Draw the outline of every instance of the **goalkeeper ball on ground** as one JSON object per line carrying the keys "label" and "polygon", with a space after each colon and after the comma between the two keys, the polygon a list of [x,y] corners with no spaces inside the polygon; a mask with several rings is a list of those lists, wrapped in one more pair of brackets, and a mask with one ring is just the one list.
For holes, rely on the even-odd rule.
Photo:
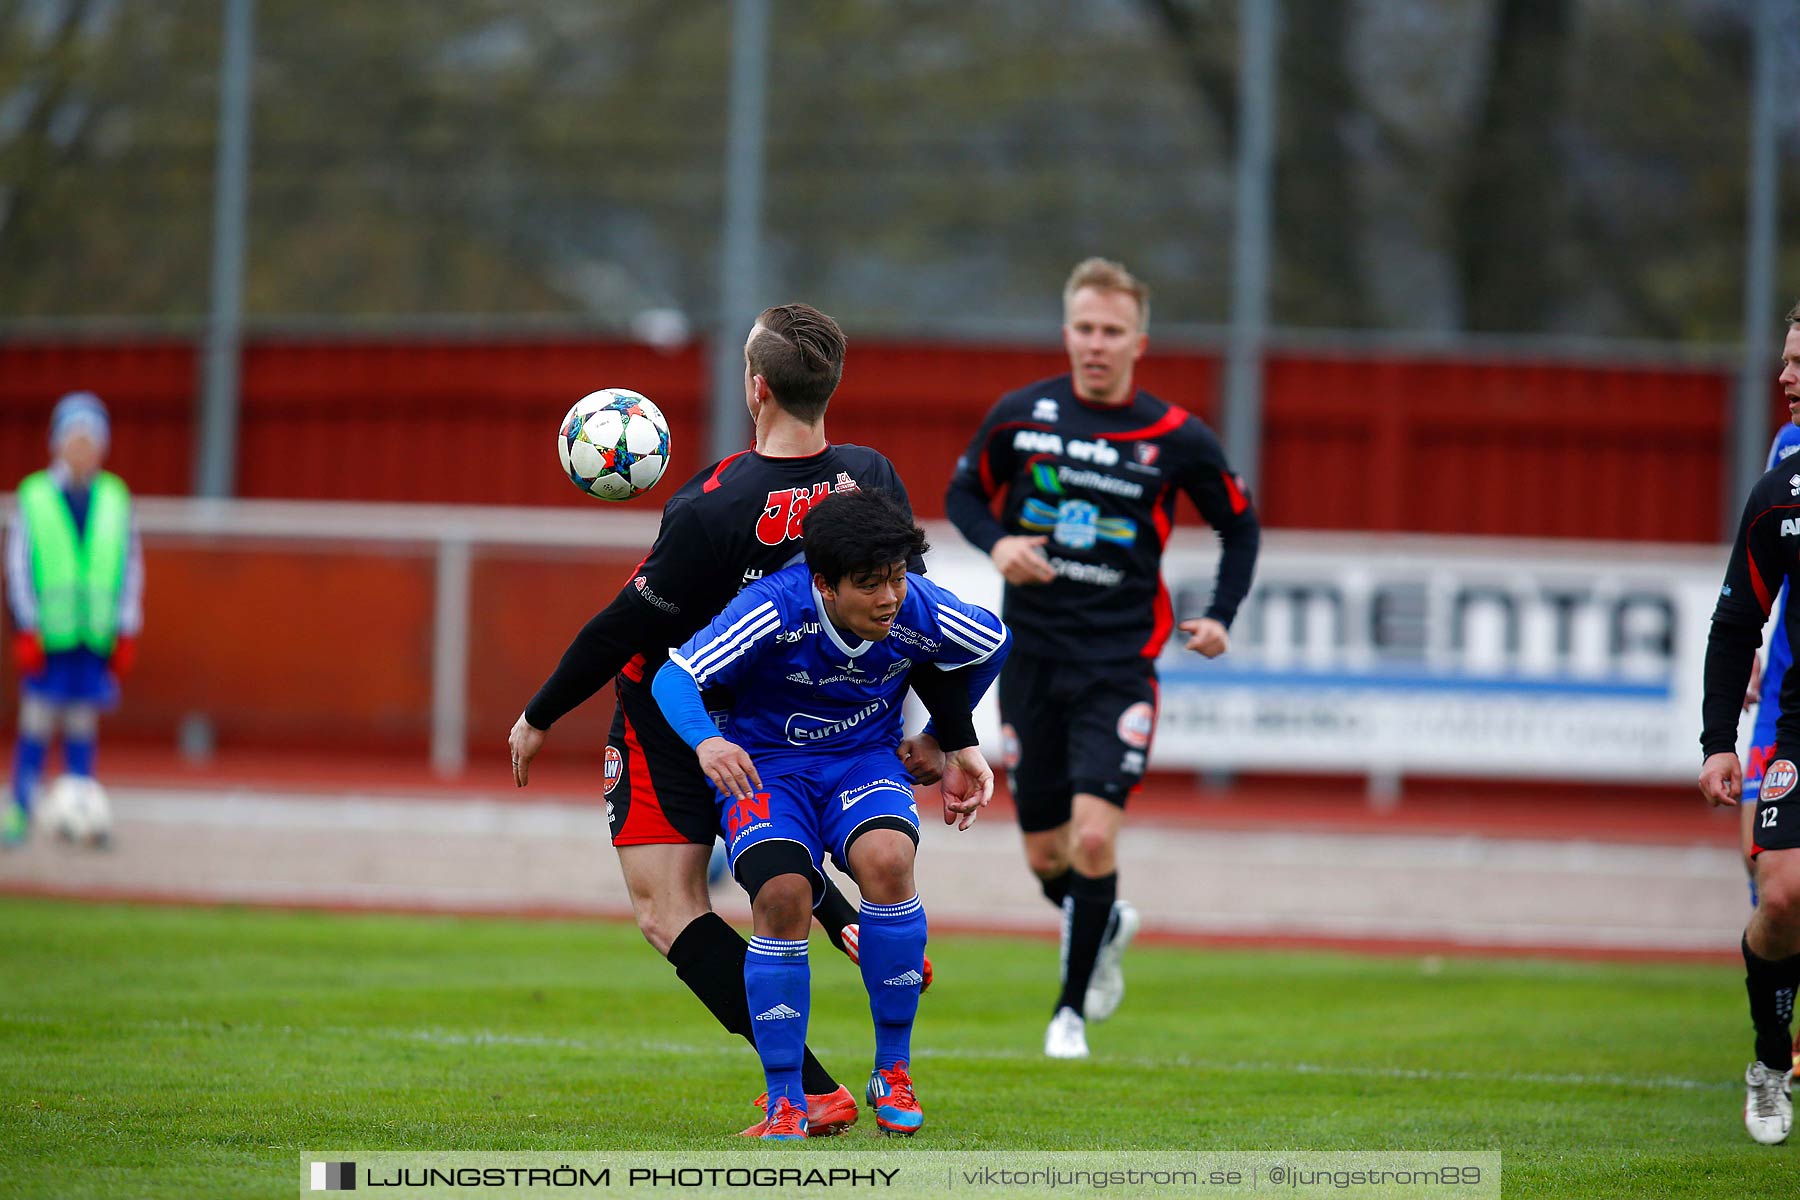
{"label": "goalkeeper ball on ground", "polygon": [[39,819],[48,830],[63,840],[96,847],[104,847],[109,843],[112,829],[111,805],[102,786],[91,777],[64,775],[56,780],[42,802]]}
{"label": "goalkeeper ball on ground", "polygon": [[608,388],[593,392],[576,402],[564,419],[558,435],[558,454],[563,470],[576,486],[591,496],[608,501],[625,501],[653,487],[667,468],[670,450],[670,434],[666,419],[654,403],[636,392],[620,388]]}

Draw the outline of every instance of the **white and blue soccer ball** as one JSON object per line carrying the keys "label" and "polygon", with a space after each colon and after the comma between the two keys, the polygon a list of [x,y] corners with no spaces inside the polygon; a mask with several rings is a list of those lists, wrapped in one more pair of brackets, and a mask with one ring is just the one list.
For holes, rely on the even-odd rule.
{"label": "white and blue soccer ball", "polygon": [[653,487],[667,468],[670,451],[670,431],[666,420],[655,404],[640,394],[623,388],[605,388],[583,397],[569,410],[558,433],[558,453],[563,470],[576,486],[595,498],[611,501],[625,501]]}
{"label": "white and blue soccer ball", "polygon": [[108,845],[112,830],[112,815],[110,803],[103,787],[92,777],[64,775],[55,781],[40,804],[39,817],[44,826],[61,839],[95,847]]}

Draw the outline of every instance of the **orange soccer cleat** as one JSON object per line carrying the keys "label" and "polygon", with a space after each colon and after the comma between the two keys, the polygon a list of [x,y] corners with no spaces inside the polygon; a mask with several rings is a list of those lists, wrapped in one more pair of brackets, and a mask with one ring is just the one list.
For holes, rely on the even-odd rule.
{"label": "orange soccer cleat", "polygon": [[[854,1099],[847,1087],[840,1086],[835,1092],[821,1095],[807,1095],[807,1137],[828,1137],[844,1132],[858,1120],[859,1111]],[[752,1137],[763,1137],[770,1120],[766,1118],[743,1131],[739,1136]],[[759,1110],[766,1110],[767,1095],[766,1091],[753,1102]]]}

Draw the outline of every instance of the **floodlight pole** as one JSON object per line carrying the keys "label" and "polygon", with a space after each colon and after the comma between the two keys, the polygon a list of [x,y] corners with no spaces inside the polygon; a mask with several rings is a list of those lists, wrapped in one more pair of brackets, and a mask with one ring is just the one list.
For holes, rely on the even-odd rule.
{"label": "floodlight pole", "polygon": [[216,159],[210,314],[204,339],[202,407],[198,424],[193,487],[197,496],[225,498],[234,492],[239,408],[239,378],[251,100],[251,73],[254,51],[254,0],[225,0],[220,91],[220,113]]}
{"label": "floodlight pole", "polygon": [[1254,485],[1260,474],[1262,443],[1262,385],[1264,344],[1266,340],[1277,69],[1276,48],[1280,21],[1279,0],[1241,0],[1234,240],[1231,295],[1231,321],[1224,393],[1224,432],[1227,457],[1232,467]]}
{"label": "floodlight pole", "polygon": [[709,445],[710,458],[719,459],[746,448],[751,436],[744,404],[742,347],[754,317],[767,305],[758,301],[763,286],[762,221],[765,169],[765,121],[770,13],[767,0],[734,0],[727,119],[727,139],[722,188],[724,207],[720,240],[718,300],[711,346]]}
{"label": "floodlight pole", "polygon": [[1726,540],[1734,537],[1744,499],[1753,483],[1763,473],[1769,429],[1770,394],[1778,357],[1774,347],[1774,271],[1779,251],[1777,221],[1777,63],[1779,14],[1777,0],[1757,0],[1754,25],[1747,190],[1748,202],[1742,306],[1743,334],[1732,427],[1730,466],[1724,477],[1727,494],[1721,510],[1721,533]]}

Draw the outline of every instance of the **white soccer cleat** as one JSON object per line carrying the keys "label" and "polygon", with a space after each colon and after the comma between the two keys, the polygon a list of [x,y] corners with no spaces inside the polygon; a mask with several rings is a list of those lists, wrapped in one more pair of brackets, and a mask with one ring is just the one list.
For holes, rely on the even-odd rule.
{"label": "white soccer cleat", "polygon": [[1122,957],[1141,925],[1141,917],[1133,905],[1126,901],[1119,900],[1114,903],[1110,925],[1111,935],[1104,941],[1096,959],[1083,1005],[1086,1021],[1105,1021],[1116,1011],[1125,993],[1125,982],[1122,970]]}
{"label": "white soccer cleat", "polygon": [[1064,1006],[1057,1011],[1047,1030],[1045,1038],[1045,1053],[1047,1057],[1063,1059],[1081,1059],[1090,1056],[1085,1036],[1085,1023],[1082,1017],[1071,1008]]}
{"label": "white soccer cleat", "polygon": [[1780,1144],[1788,1138],[1791,1127],[1792,1113],[1790,1074],[1772,1070],[1759,1061],[1752,1061],[1746,1072],[1747,1093],[1744,1114],[1745,1127],[1754,1141],[1767,1145]]}

